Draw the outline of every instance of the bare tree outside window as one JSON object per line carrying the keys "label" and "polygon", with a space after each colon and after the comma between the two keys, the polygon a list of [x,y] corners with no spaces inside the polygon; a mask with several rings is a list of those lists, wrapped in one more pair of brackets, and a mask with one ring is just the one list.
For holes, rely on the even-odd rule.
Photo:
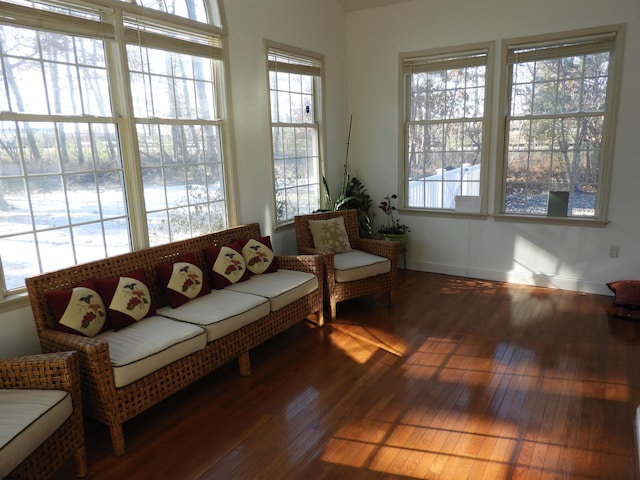
{"label": "bare tree outside window", "polygon": [[[220,18],[216,1],[194,0],[149,1],[144,19],[138,15],[140,6],[125,1],[106,7],[85,1],[9,0],[3,6],[2,18],[11,19],[0,25],[0,237],[0,298],[23,290],[27,276],[225,227],[228,219],[222,142],[224,113],[217,108],[224,93],[220,80],[223,69]],[[125,45],[118,45],[115,21],[122,21]],[[175,15],[186,17],[195,22],[175,22]],[[126,66],[131,83],[121,81]]]}
{"label": "bare tree outside window", "polygon": [[479,197],[481,193],[481,175],[485,118],[487,114],[486,101],[488,48],[473,50],[404,55],[402,60],[405,83],[405,139],[407,182],[405,206],[432,209],[455,209],[457,196]]}
{"label": "bare tree outside window", "polygon": [[504,213],[528,215],[549,215],[550,196],[556,192],[566,192],[567,204],[560,216],[587,218],[597,218],[603,163],[603,146],[607,117],[611,109],[609,97],[615,34],[569,41],[559,41],[555,44],[532,45],[510,48],[508,56],[509,103],[506,127]]}

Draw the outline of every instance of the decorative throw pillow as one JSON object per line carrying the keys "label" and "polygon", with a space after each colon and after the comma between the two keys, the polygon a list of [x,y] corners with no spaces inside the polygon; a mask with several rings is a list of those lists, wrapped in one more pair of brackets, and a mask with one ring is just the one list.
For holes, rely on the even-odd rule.
{"label": "decorative throw pillow", "polygon": [[633,308],[640,309],[640,280],[625,280],[621,281],[616,281],[608,283],[607,285],[611,291],[613,291],[615,295],[613,305],[619,307]]}
{"label": "decorative throw pillow", "polygon": [[309,220],[309,226],[313,239],[315,248],[322,251],[338,253],[348,252],[352,250],[344,224],[344,217],[335,217],[335,218],[324,220]]}
{"label": "decorative throw pillow", "polygon": [[248,280],[250,276],[241,252],[241,245],[237,242],[231,242],[230,244],[220,247],[211,247],[203,250],[207,266],[213,278],[213,287],[216,289],[222,289],[229,285],[243,281]]}
{"label": "decorative throw pillow", "polygon": [[210,293],[210,288],[204,277],[203,271],[197,264],[197,260],[191,253],[181,258],[176,262],[172,264],[164,264],[156,266],[158,277],[163,288],[168,302],[172,308],[176,308],[194,298]]}
{"label": "decorative throw pillow", "polygon": [[247,239],[238,239],[237,241],[241,247],[241,252],[246,264],[246,266],[250,273],[254,275],[265,273],[271,273],[277,271],[277,265],[269,235],[264,237]]}
{"label": "decorative throw pillow", "polygon": [[124,276],[105,279],[96,280],[96,284],[99,292],[108,308],[109,318],[112,326],[114,330],[118,330],[150,316],[155,315],[155,308],[152,301],[145,274],[143,269],[139,269]]}
{"label": "decorative throw pillow", "polygon": [[92,337],[110,328],[107,316],[107,311],[95,284],[92,280],[88,280],[71,289],[52,291],[46,294],[47,300],[58,325],[58,329],[65,332],[79,334],[88,337]]}

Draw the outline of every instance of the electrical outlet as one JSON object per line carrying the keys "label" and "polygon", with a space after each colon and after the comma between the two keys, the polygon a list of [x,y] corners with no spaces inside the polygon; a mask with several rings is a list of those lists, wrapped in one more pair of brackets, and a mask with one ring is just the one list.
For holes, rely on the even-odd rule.
{"label": "electrical outlet", "polygon": [[617,258],[619,253],[619,246],[617,245],[609,245],[609,250],[608,254],[609,258]]}

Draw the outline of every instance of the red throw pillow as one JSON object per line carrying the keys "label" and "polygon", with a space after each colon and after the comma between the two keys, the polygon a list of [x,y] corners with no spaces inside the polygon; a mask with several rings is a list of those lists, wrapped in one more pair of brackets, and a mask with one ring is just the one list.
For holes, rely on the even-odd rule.
{"label": "red throw pillow", "polygon": [[46,297],[57,324],[59,330],[84,336],[92,337],[110,328],[106,308],[93,280],[88,280],[71,289],[47,292]]}
{"label": "red throw pillow", "polygon": [[271,243],[270,236],[265,237],[235,240],[241,245],[241,252],[245,261],[248,271],[253,275],[276,272],[278,268]]}
{"label": "red throw pillow", "polygon": [[143,268],[119,277],[95,280],[95,282],[109,312],[109,319],[114,330],[118,330],[150,316],[155,315],[155,308],[152,301],[145,274]]}
{"label": "red throw pillow", "polygon": [[210,293],[210,288],[204,277],[203,271],[197,264],[197,260],[191,253],[181,258],[173,264],[166,264],[158,265],[156,269],[160,282],[168,301],[172,308],[176,308],[197,297]]}
{"label": "red throw pillow", "polygon": [[616,281],[608,283],[607,285],[611,291],[613,291],[615,295],[613,304],[618,307],[635,308],[640,308],[640,280],[625,280],[621,281]]}
{"label": "red throw pillow", "polygon": [[243,281],[248,280],[250,276],[241,252],[241,245],[237,242],[231,242],[230,244],[220,247],[211,247],[203,250],[208,270],[211,272],[213,280],[213,287],[216,289],[222,289],[229,285]]}

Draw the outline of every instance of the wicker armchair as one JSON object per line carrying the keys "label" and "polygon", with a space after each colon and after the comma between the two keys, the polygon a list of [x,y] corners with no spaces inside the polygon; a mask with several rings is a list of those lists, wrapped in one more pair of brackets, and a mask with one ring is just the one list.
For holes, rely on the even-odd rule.
{"label": "wicker armchair", "polygon": [[[294,219],[298,254],[322,254],[325,262],[324,289],[325,302],[330,305],[331,321],[336,319],[337,302],[359,297],[383,293],[387,293],[389,306],[393,305],[394,292],[396,281],[398,262],[399,246],[398,242],[391,242],[373,239],[359,238],[357,211],[352,209],[296,216]],[[312,234],[309,227],[309,220],[324,220],[333,218],[343,216],[346,231],[352,248],[361,251],[389,259],[392,267],[388,273],[373,276],[352,281],[342,282],[336,281],[334,261],[334,253],[319,250],[315,248]]]}
{"label": "wicker armchair", "polygon": [[0,360],[0,389],[19,389],[64,390],[71,392],[73,409],[69,418],[43,443],[38,447],[6,476],[7,479],[44,479],[53,477],[60,468],[72,457],[75,461],[77,477],[84,477],[87,473],[87,462],[85,448],[81,397],[80,374],[77,351],[62,352],[36,355]]}

